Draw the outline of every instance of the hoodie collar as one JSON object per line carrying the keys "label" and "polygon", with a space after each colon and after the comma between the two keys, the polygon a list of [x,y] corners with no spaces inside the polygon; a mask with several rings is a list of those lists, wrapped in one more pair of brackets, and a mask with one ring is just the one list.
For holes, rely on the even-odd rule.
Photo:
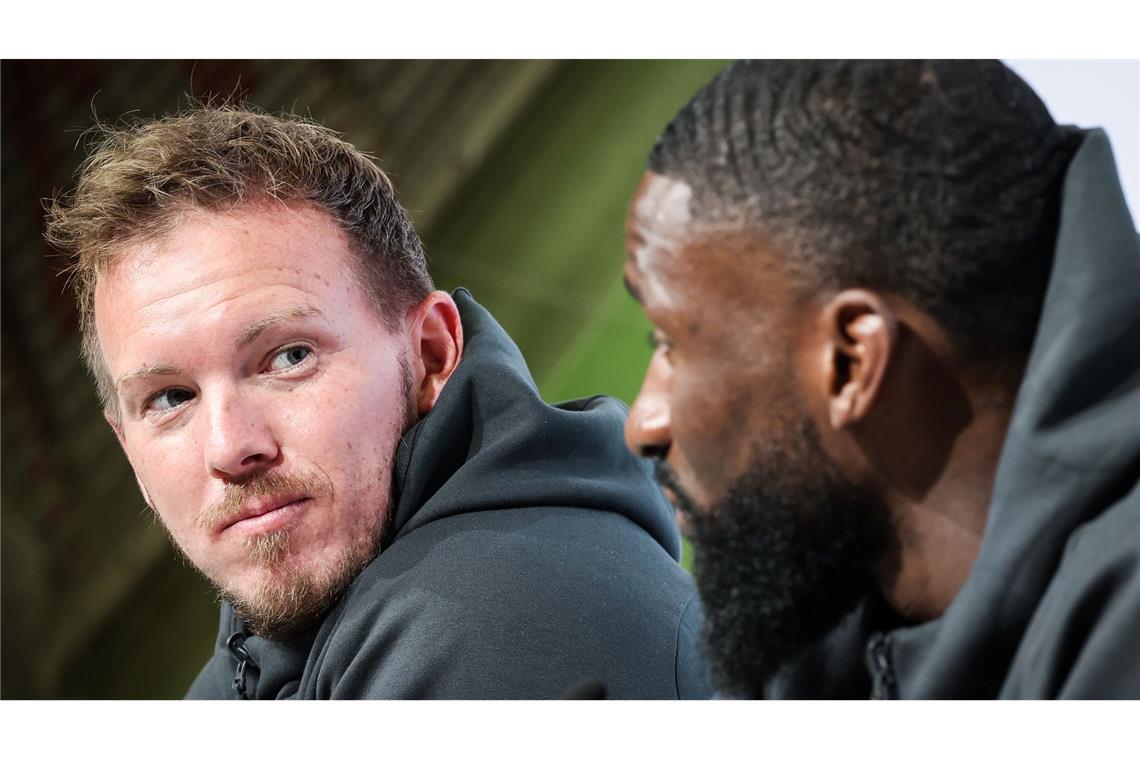
{"label": "hoodie collar", "polygon": [[1135,349],[1140,323],[1140,244],[1122,193],[1109,141],[1101,129],[1090,130],[1073,157],[1065,178],[1052,270],[1034,343],[998,465],[982,548],[967,580],[942,618],[891,632],[886,638],[886,661],[898,685],[898,696],[995,697],[1032,615],[1053,576],[1072,532],[1113,504],[1135,481],[1135,463],[1140,460],[1140,441],[1134,431],[1140,416],[1140,353]]}

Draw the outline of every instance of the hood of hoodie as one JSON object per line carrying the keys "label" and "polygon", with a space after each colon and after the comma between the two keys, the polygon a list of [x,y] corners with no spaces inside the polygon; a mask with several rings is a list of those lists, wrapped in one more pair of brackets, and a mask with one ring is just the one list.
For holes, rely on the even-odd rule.
{"label": "hood of hoodie", "polygon": [[594,509],[620,513],[653,537],[675,560],[680,558],[680,539],[673,512],[652,480],[650,465],[629,453],[624,446],[623,429],[627,408],[621,402],[604,395],[550,406],[543,401],[518,347],[484,307],[479,305],[465,288],[453,293],[463,321],[465,349],[462,358],[432,410],[405,434],[397,450],[393,494],[394,512],[382,546],[386,547],[427,523],[462,513],[544,505]]}
{"label": "hood of hoodie", "polygon": [[[681,543],[673,512],[654,482],[649,464],[631,454],[624,446],[623,429],[627,408],[617,399],[599,396],[550,406],[542,400],[520,350],[494,318],[462,287],[453,294],[464,326],[464,355],[441,393],[434,408],[403,435],[395,455],[391,512],[378,557],[350,586],[344,599],[352,597],[354,587],[373,583],[384,571],[384,550],[426,526],[451,517],[487,510],[532,509],[537,505],[599,510],[618,514],[637,525],[675,561],[680,559]],[[229,604],[224,604],[215,658],[199,678],[203,691],[213,682],[241,684],[241,692],[260,699],[295,696],[314,645],[326,640],[342,615],[343,599],[316,628],[283,642],[252,636]],[[249,659],[251,668],[234,673],[234,660]],[[197,681],[190,696],[199,694]]]}
{"label": "hood of hoodie", "polygon": [[940,619],[906,628],[880,598],[869,599],[807,653],[802,661],[788,665],[768,687],[769,696],[865,696],[993,698],[1000,693],[1018,649],[1056,573],[1073,533],[1128,497],[1140,476],[1140,244],[1123,196],[1107,136],[1099,129],[1089,130],[1075,152],[1065,176],[1053,264],[1036,335],[997,468],[982,546],[966,582]]}

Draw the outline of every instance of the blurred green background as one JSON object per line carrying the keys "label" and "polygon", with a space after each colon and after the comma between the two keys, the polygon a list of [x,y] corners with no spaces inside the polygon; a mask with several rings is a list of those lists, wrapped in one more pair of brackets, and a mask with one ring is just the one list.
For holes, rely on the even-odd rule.
{"label": "blurred green background", "polygon": [[376,157],[393,179],[426,244],[439,287],[467,286],[520,344],[547,401],[605,392],[632,401],[649,357],[648,325],[620,283],[625,208],[655,138],[674,112],[724,65],[717,61],[101,61],[3,61],[0,94],[2,110],[2,271],[0,281],[2,471],[0,477],[2,584],[0,690],[4,698],[163,698],[181,697],[211,649],[216,623],[215,603],[207,584],[175,557],[144,505],[80,363],[74,309],[56,258],[42,240],[43,200],[68,187],[83,154],[82,134],[95,118],[112,121],[129,112],[145,116],[167,113],[186,105],[186,96],[240,99],[270,111],[288,110],[309,115]]}

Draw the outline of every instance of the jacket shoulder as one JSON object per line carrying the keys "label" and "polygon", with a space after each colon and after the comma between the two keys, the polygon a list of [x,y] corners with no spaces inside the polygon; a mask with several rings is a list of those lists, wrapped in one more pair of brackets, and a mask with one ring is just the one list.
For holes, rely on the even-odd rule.
{"label": "jacket shoulder", "polygon": [[393,543],[362,573],[325,628],[315,674],[301,687],[313,696],[403,698],[557,698],[584,680],[603,683],[608,696],[622,698],[669,698],[708,695],[697,674],[695,632],[700,610],[691,606],[695,592],[690,578],[658,543],[632,522],[614,513],[576,508],[537,507],[465,513],[424,525]]}
{"label": "jacket shoulder", "polygon": [[1140,698],[1140,563],[1140,488],[1135,487],[1129,496],[1074,532],[1067,545],[1058,569],[1032,619],[1013,662],[1002,696],[1041,698]]}
{"label": "jacket shoulder", "polygon": [[190,700],[220,700],[237,699],[237,694],[231,686],[234,675],[232,660],[228,653],[216,648],[209,659],[194,680],[185,697]]}

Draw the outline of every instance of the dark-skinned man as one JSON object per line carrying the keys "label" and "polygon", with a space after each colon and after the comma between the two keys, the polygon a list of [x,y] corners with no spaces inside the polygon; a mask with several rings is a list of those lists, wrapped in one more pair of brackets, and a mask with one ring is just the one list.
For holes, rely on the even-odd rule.
{"label": "dark-skinned man", "polygon": [[696,548],[695,572],[706,612],[704,637],[722,695],[752,697],[1140,697],[1140,251],[1104,132],[1059,127],[1030,87],[999,62],[769,62],[730,65],[677,114],[654,147],[628,217],[626,284],[654,326],[655,351],[625,430],[629,447],[656,460],[658,478]]}

